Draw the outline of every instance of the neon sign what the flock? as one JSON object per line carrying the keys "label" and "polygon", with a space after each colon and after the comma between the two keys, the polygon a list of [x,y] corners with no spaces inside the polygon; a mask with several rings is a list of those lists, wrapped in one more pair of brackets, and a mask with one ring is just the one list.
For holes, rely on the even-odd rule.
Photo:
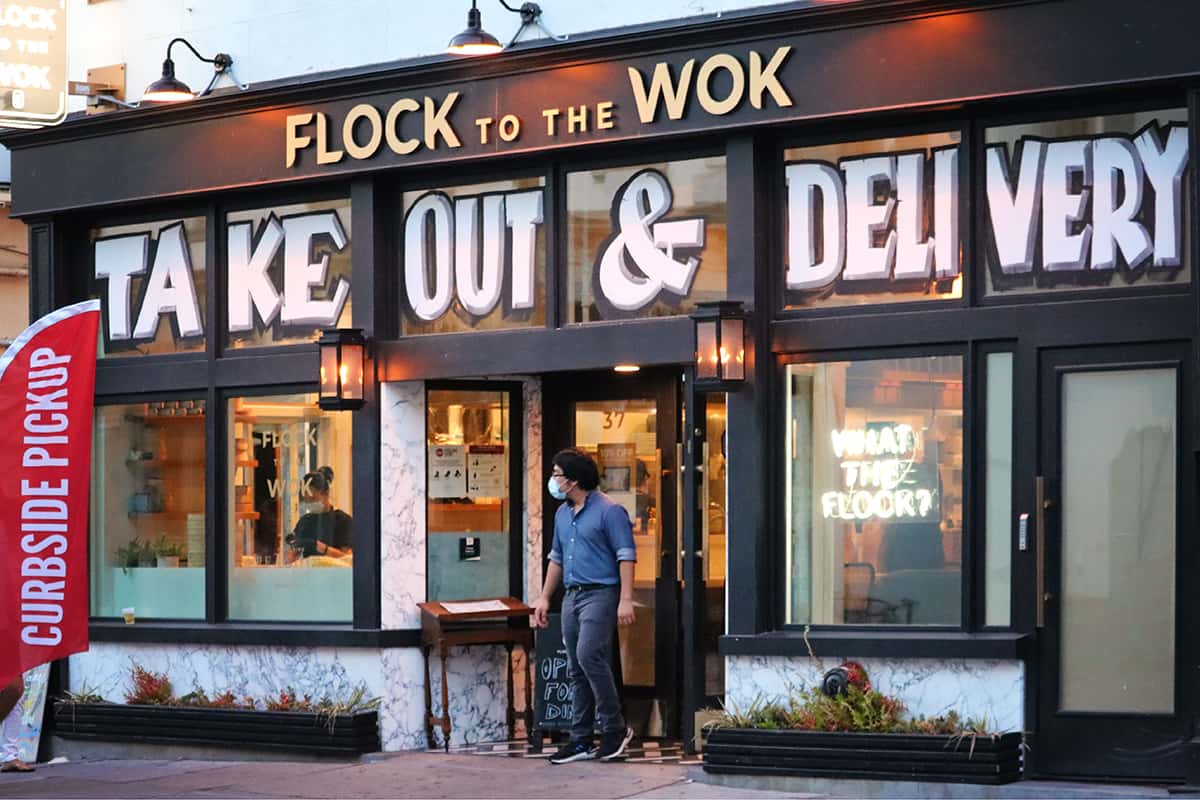
{"label": "neon sign what the flock?", "polygon": [[870,518],[919,520],[929,518],[937,509],[936,489],[927,487],[911,488],[916,455],[921,449],[921,434],[906,423],[879,427],[836,429],[831,432],[833,453],[839,459],[843,480],[843,490],[825,492],[821,498],[823,518],[862,522]]}

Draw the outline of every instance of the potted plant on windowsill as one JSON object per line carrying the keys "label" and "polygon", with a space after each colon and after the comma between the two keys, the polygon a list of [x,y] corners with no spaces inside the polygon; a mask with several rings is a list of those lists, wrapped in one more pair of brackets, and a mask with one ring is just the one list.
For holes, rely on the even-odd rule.
{"label": "potted plant on windowsill", "polygon": [[704,750],[704,770],[715,773],[1001,784],[1021,779],[1022,736],[1018,733],[989,732],[985,721],[963,719],[954,711],[931,719],[908,716],[901,701],[874,690],[861,664],[847,662],[825,673],[821,687],[808,689],[782,703],[755,701],[743,710],[728,704],[708,726]]}
{"label": "potted plant on windowsill", "polygon": [[167,542],[165,536],[162,536],[154,546],[157,567],[179,568],[180,564],[180,559],[184,554],[184,550],[179,544]]}
{"label": "potted plant on windowsill", "polygon": [[65,738],[150,744],[190,745],[342,756],[376,752],[381,748],[378,717],[379,698],[367,698],[364,686],[356,689],[345,701],[299,695],[290,688],[263,702],[228,691],[210,698],[200,687],[181,697],[176,697],[169,678],[134,664],[131,673],[132,689],[126,694],[125,703],[108,702],[87,689],[64,695],[55,704],[55,735]]}
{"label": "potted plant on windowsill", "polygon": [[130,568],[147,567],[155,567],[157,562],[157,556],[153,545],[149,542],[143,542],[138,536],[134,536],[127,544],[116,549],[115,556],[117,564],[127,575]]}

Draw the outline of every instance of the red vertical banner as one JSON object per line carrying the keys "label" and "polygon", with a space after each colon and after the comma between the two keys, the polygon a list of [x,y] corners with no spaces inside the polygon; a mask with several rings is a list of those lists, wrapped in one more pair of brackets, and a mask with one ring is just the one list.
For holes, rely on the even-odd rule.
{"label": "red vertical banner", "polygon": [[90,300],[54,311],[28,327],[0,357],[0,516],[0,686],[33,667],[88,649],[88,560],[89,494],[99,300]]}

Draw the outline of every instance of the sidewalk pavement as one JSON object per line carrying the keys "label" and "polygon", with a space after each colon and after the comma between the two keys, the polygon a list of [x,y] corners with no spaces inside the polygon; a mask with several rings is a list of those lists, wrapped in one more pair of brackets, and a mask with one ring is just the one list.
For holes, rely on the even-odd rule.
{"label": "sidewalk pavement", "polygon": [[777,800],[784,798],[1065,798],[1168,798],[1166,788],[1091,784],[1024,782],[1001,787],[966,786],[953,784],[841,781],[777,782],[772,786],[741,779],[729,786],[697,781],[719,776],[704,776],[699,767],[676,764],[609,764],[586,762],[553,767],[543,759],[413,752],[369,756],[356,762],[302,761],[101,760],[42,765],[32,774],[0,773],[0,798],[332,798],[518,798],[522,800],[552,800],[556,798],[663,798]]}
{"label": "sidewalk pavement", "polygon": [[113,760],[41,765],[34,774],[0,773],[0,798],[519,798],[523,800],[552,800],[556,798],[744,798],[772,800],[799,795],[691,783],[687,767],[676,764],[608,764],[595,762],[553,766],[545,760],[416,752],[375,756],[356,762],[253,762]]}

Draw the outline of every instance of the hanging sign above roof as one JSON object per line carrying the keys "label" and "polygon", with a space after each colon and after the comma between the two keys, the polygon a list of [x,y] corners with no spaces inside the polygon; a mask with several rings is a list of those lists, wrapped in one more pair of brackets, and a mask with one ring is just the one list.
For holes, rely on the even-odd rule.
{"label": "hanging sign above roof", "polygon": [[33,128],[58,124],[66,117],[67,109],[67,0],[25,0],[18,3],[0,3],[0,127]]}

